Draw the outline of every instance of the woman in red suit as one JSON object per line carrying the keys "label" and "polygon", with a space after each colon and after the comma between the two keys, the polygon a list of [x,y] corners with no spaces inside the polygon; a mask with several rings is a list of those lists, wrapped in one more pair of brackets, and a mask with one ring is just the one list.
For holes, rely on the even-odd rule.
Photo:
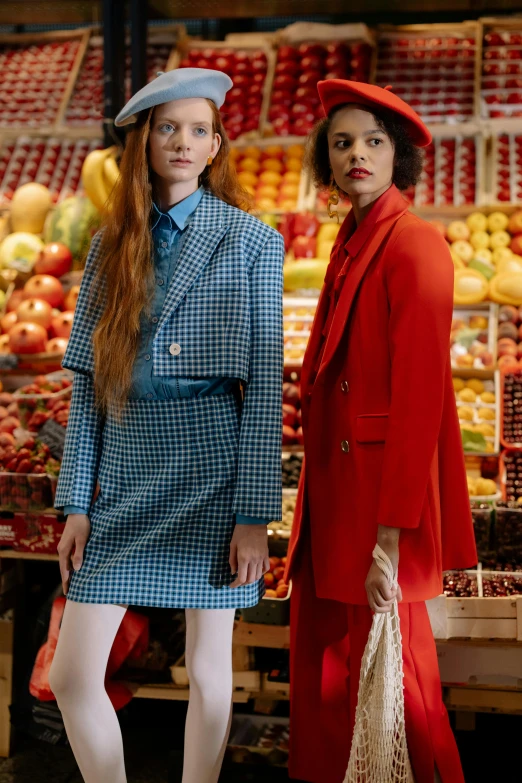
{"label": "woman in red suit", "polygon": [[425,602],[441,593],[443,570],[472,566],[477,562],[459,427],[452,384],[449,350],[453,300],[453,264],[446,243],[437,229],[411,214],[400,192],[416,182],[423,168],[420,148],[431,143],[430,133],[416,113],[388,89],[343,80],[327,80],[317,86],[327,116],[316,128],[309,142],[308,163],[317,184],[348,194],[353,207],[337,236],[302,370],[301,386],[305,457],[286,575],[293,579],[291,659],[292,719],[291,776],[312,783],[343,783],[353,730],[361,660],[374,612],[388,612],[395,596],[371,556],[377,542],[399,569],[399,611],[403,642],[406,730],[416,783],[464,783],[456,745],[443,702],[435,647]]}

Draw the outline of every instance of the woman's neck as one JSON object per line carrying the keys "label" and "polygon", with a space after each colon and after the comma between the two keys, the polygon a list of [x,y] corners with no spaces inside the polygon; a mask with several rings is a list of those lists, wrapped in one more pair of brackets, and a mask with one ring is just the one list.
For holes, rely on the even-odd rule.
{"label": "woman's neck", "polygon": [[375,192],[366,194],[355,195],[351,197],[351,202],[354,215],[357,225],[361,223],[370,211],[376,200],[381,196],[390,188],[392,183],[389,183],[381,189]]}
{"label": "woman's neck", "polygon": [[168,212],[172,207],[197,191],[199,186],[198,179],[191,180],[186,182],[171,183],[156,176],[154,183],[154,199],[157,206],[164,213]]}

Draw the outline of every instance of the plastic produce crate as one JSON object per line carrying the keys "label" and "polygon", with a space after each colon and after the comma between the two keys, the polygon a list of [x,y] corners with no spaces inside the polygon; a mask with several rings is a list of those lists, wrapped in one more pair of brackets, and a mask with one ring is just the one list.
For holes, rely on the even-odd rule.
{"label": "plastic produce crate", "polygon": [[257,606],[241,610],[242,616],[245,622],[285,626],[289,624],[290,618],[290,601],[292,589],[292,584],[290,583],[289,591],[287,597],[283,599],[263,597]]}

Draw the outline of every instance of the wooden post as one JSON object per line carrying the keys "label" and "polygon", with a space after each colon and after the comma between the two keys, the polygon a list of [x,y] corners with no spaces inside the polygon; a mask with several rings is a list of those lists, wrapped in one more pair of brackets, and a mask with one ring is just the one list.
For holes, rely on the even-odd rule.
{"label": "wooden post", "polygon": [[13,643],[14,635],[13,631],[14,623],[14,611],[10,610],[0,617],[0,757],[7,757],[10,755],[11,743],[11,728],[9,708],[11,704],[12,697],[13,647]]}

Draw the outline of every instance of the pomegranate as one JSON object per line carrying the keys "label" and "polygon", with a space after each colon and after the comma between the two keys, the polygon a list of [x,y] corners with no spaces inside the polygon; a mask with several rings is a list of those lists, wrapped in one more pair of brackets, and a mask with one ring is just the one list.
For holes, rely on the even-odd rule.
{"label": "pomegranate", "polygon": [[74,313],[73,311],[65,311],[52,319],[52,334],[57,337],[69,339],[72,328]]}
{"label": "pomegranate", "polygon": [[33,354],[45,352],[45,348],[48,338],[47,332],[45,328],[38,324],[26,322],[16,323],[9,333],[9,344],[11,352],[19,354]]}
{"label": "pomegranate", "polygon": [[71,251],[64,244],[58,243],[53,243],[45,246],[35,264],[34,269],[35,274],[40,275],[50,275],[58,278],[61,277],[70,271],[73,259]]}
{"label": "pomegranate", "polygon": [[73,285],[69,291],[65,299],[64,306],[65,311],[73,311],[75,310],[78,297],[80,290],[80,285]]}
{"label": "pomegranate", "polygon": [[47,342],[45,348],[46,352],[52,354],[57,354],[64,355],[68,344],[68,339],[61,337],[55,337]]}
{"label": "pomegranate", "polygon": [[17,321],[17,313],[14,311],[10,311],[5,314],[0,320],[0,324],[3,333],[8,333],[11,328]]}
{"label": "pomegranate", "polygon": [[27,299],[19,305],[16,311],[18,322],[26,322],[38,324],[48,330],[52,320],[52,309],[50,305],[47,301],[39,299]]}
{"label": "pomegranate", "polygon": [[63,286],[57,278],[49,275],[36,275],[28,280],[24,287],[24,299],[36,298],[44,300],[49,303],[51,307],[61,307],[64,300],[64,293]]}

